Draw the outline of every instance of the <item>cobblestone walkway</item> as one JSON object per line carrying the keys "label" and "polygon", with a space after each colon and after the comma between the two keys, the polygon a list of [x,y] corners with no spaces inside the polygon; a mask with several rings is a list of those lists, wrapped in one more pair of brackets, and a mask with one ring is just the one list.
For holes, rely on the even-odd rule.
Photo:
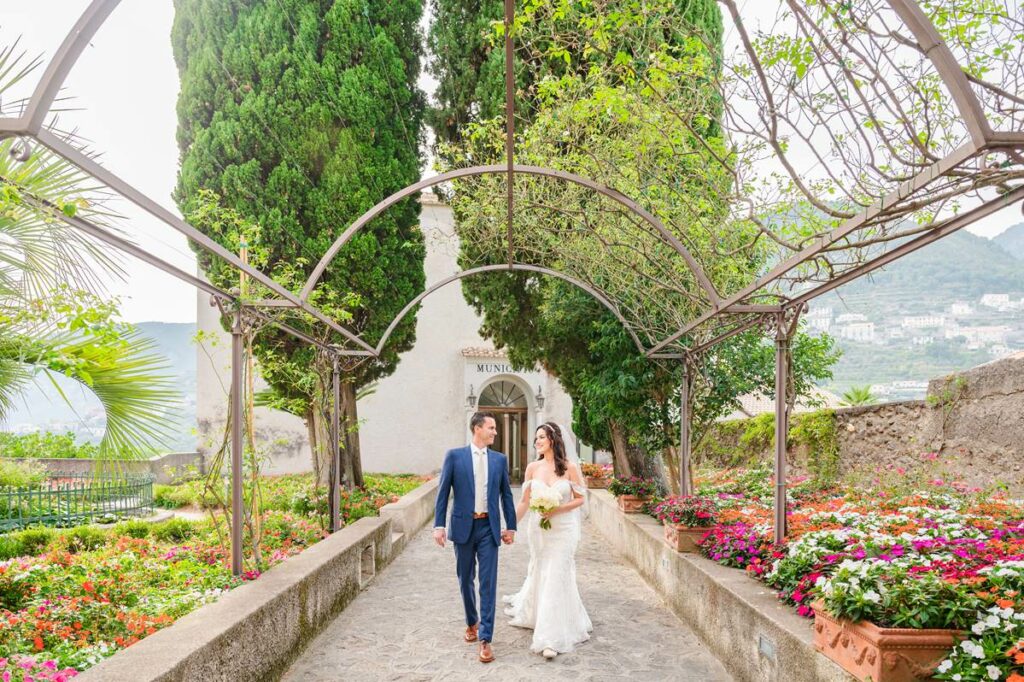
{"label": "cobblestone walkway", "polygon": [[528,651],[532,631],[509,626],[501,609],[500,596],[517,591],[525,575],[528,551],[524,543],[500,548],[498,580],[499,601],[493,643],[496,661],[484,665],[477,660],[477,646],[461,642],[465,626],[456,580],[454,554],[450,544],[443,550],[433,543],[429,528],[420,532],[405,549],[308,647],[282,678],[287,682],[339,680],[563,680],[691,680],[714,681],[731,679],[720,664],[631,567],[607,550],[596,531],[587,527],[577,555],[578,577],[582,598],[595,627],[590,640],[573,652],[549,661]]}

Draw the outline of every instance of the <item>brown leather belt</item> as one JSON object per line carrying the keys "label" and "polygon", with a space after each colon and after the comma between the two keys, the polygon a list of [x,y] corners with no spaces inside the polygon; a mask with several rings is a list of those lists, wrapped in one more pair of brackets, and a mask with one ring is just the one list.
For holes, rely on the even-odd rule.
{"label": "brown leather belt", "polygon": [[483,519],[488,517],[488,513],[484,512],[482,513],[474,513],[473,516],[474,519]]}

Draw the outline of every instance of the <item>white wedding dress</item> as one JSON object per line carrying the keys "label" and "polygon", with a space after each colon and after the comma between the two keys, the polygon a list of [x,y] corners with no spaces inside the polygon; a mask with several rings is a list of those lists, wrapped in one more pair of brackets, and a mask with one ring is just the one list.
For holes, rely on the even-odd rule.
{"label": "white wedding dress", "polygon": [[[539,515],[530,510],[519,527],[525,531],[530,557],[526,578],[518,594],[502,597],[506,604],[505,613],[512,617],[510,624],[517,627],[532,628],[534,633],[530,648],[531,652],[540,653],[549,648],[559,653],[570,653],[577,644],[589,639],[592,623],[583,605],[577,585],[576,576],[575,554],[581,535],[581,515],[579,509],[551,517],[551,529],[541,529]],[[562,478],[551,487],[558,490],[563,504],[571,500],[574,487],[585,496],[586,490]],[[536,489],[547,486],[542,480],[524,481],[524,490],[531,485]]]}

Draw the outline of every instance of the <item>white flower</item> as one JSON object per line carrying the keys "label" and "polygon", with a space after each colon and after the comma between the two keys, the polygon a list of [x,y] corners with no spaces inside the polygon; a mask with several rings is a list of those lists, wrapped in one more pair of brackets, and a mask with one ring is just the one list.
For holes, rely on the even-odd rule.
{"label": "white flower", "polygon": [[944,673],[951,669],[953,663],[951,659],[945,659],[939,665],[936,670],[936,671],[940,673]]}
{"label": "white flower", "polygon": [[975,642],[966,639],[961,645],[962,649],[973,657],[979,659],[984,658],[985,654],[981,645]]}
{"label": "white flower", "polygon": [[871,602],[876,604],[880,602],[880,595],[873,590],[868,590],[864,595],[864,599]]}
{"label": "white flower", "polygon": [[999,680],[1001,677],[1001,671],[997,666],[991,665],[986,666],[986,672],[990,680]]}
{"label": "white flower", "polygon": [[953,675],[952,680],[958,682],[962,679],[962,675],[958,673]]}
{"label": "white flower", "polygon": [[985,623],[981,621],[974,623],[971,629],[973,633],[977,635],[981,635],[987,629]]}

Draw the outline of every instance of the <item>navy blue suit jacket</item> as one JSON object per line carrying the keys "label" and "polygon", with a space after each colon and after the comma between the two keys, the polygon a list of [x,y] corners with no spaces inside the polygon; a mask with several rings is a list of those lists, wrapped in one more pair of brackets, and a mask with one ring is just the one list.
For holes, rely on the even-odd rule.
{"label": "navy blue suit jacket", "polygon": [[[462,544],[469,541],[472,529],[475,500],[475,482],[472,460],[472,450],[470,446],[452,449],[447,452],[442,466],[435,508],[435,527],[445,527],[445,516],[450,495],[454,493],[453,498],[450,537],[453,543]],[[500,544],[501,524],[498,511],[503,512],[507,529],[516,530],[516,513],[508,474],[507,459],[505,455],[488,448],[488,467],[487,504],[488,520],[496,543]]]}

